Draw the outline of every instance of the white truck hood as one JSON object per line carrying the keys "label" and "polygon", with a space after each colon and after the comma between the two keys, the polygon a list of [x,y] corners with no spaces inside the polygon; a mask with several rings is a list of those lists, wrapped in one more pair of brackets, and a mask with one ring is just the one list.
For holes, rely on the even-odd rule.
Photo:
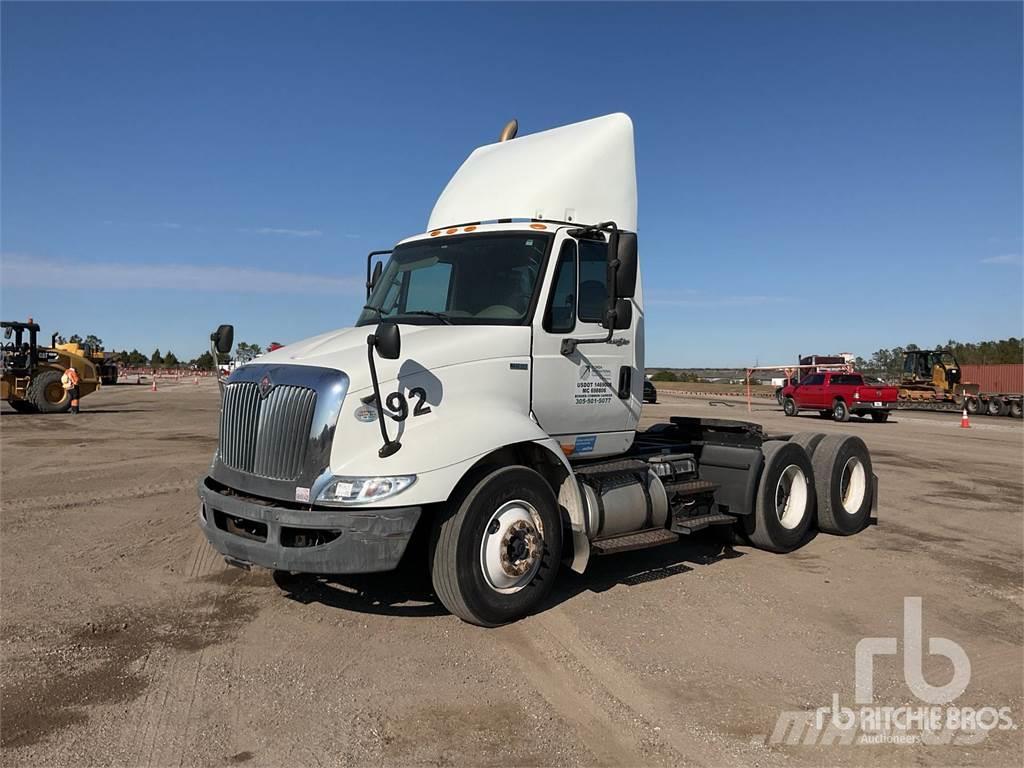
{"label": "white truck hood", "polygon": [[[401,337],[401,354],[397,360],[384,360],[375,355],[375,361],[381,388],[398,378],[400,370],[409,371],[410,367],[433,371],[466,363],[500,358],[521,357],[527,362],[530,354],[530,328],[525,326],[400,325]],[[372,387],[368,368],[366,339],[375,329],[375,324],[357,327],[344,328],[291,344],[260,357],[259,364],[285,364],[314,366],[337,369],[349,375],[349,394]]]}

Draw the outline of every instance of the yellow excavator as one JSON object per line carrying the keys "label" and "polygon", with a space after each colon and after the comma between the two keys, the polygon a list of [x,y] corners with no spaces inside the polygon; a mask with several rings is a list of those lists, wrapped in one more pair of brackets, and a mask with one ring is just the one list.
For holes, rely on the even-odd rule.
{"label": "yellow excavator", "polygon": [[100,388],[101,380],[98,366],[87,357],[64,350],[38,346],[37,339],[40,327],[30,319],[28,323],[13,321],[0,321],[4,337],[0,350],[2,357],[2,375],[0,379],[0,396],[17,411],[24,413],[55,413],[68,411],[71,401],[60,382],[65,369],[72,367],[78,372],[80,398],[90,394]]}

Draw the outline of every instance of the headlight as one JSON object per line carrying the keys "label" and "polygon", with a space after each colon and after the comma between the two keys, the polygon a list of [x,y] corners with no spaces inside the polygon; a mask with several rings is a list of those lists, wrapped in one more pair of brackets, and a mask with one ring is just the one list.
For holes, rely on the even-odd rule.
{"label": "headlight", "polygon": [[317,497],[318,501],[329,503],[337,503],[358,504],[381,500],[397,494],[411,486],[416,478],[415,474],[402,476],[366,477],[337,477],[332,480]]}

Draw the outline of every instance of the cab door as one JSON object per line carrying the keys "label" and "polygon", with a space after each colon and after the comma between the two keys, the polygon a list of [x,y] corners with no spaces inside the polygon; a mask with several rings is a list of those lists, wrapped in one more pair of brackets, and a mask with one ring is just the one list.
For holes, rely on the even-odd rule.
{"label": "cab door", "polygon": [[558,441],[568,456],[585,458],[622,452],[631,444],[639,415],[643,378],[642,354],[634,342],[643,315],[635,311],[630,329],[616,330],[611,343],[591,343],[578,345],[574,351],[563,355],[563,341],[567,339],[588,340],[606,338],[607,330],[600,325],[607,299],[607,242],[567,238],[562,241],[549,268],[544,292],[534,317],[532,411],[541,428]]}

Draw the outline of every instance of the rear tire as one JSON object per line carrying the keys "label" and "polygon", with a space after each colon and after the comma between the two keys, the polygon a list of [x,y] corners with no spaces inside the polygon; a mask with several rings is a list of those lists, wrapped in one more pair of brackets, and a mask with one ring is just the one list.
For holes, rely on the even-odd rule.
{"label": "rear tire", "polygon": [[860,531],[867,525],[874,495],[874,479],[869,451],[862,439],[853,435],[828,435],[819,442],[812,458],[816,482],[817,514],[819,530],[838,535],[851,535]]}
{"label": "rear tire", "polygon": [[836,400],[833,405],[832,414],[834,421],[839,422],[848,422],[850,417],[849,407],[841,400]]}
{"label": "rear tire", "polygon": [[871,412],[870,416],[873,421],[877,423],[884,423],[888,420],[889,416],[889,412]]}
{"label": "rear tire", "polygon": [[974,415],[978,413],[980,409],[979,400],[973,397],[969,397],[966,399],[965,406],[966,410],[969,415]]}
{"label": "rear tire", "polygon": [[535,611],[552,588],[559,567],[562,544],[561,522],[556,499],[546,481],[535,470],[513,465],[491,472],[457,498],[452,499],[437,521],[430,549],[430,558],[433,586],[440,600],[449,611],[466,622],[487,627],[497,626],[523,617]]}
{"label": "rear tire", "polygon": [[26,390],[26,399],[41,413],[59,413],[68,411],[70,407],[70,398],[67,391],[63,389],[61,381],[62,373],[54,369],[46,369],[34,375]]}
{"label": "rear tire", "polygon": [[1007,403],[1001,398],[991,397],[988,402],[987,413],[992,416],[1005,416],[1008,410]]}
{"label": "rear tire", "polygon": [[1008,415],[1013,418],[1021,418],[1024,413],[1024,409],[1020,400],[1014,400],[1009,402]]}
{"label": "rear tire", "polygon": [[786,397],[783,403],[783,409],[786,416],[792,417],[797,415],[799,411],[796,405],[795,400],[791,397]]}
{"label": "rear tire", "polygon": [[807,432],[802,432],[792,436],[789,441],[801,446],[812,460],[813,466],[813,455],[818,445],[826,435],[825,433]]}
{"label": "rear tire", "polygon": [[813,467],[805,449],[796,442],[768,441],[762,445],[764,464],[757,492],[754,514],[746,519],[747,537],[757,548],[780,553],[795,550],[804,540],[813,521],[815,500]]}

